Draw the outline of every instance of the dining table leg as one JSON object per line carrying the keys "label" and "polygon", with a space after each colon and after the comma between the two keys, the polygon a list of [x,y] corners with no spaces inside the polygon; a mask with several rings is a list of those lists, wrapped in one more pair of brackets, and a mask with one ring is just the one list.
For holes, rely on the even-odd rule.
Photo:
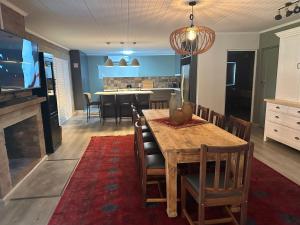
{"label": "dining table leg", "polygon": [[167,213],[168,217],[176,217],[177,215],[177,165],[176,154],[171,153],[167,153],[166,162],[166,182],[167,202]]}

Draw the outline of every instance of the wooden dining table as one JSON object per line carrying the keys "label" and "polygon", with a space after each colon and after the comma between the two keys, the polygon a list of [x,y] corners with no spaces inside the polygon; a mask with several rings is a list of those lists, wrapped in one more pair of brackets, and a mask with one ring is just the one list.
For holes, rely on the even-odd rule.
{"label": "wooden dining table", "polygon": [[[169,217],[177,217],[177,168],[178,164],[200,162],[200,157],[201,145],[204,144],[211,146],[232,146],[246,144],[247,142],[218,127],[213,124],[208,122],[182,128],[175,128],[157,121],[155,119],[165,118],[169,116],[169,109],[164,109],[154,110],[143,110],[144,117],[165,159],[166,177],[167,213]],[[193,115],[193,119],[202,120],[199,116]],[[214,156],[211,157],[213,161]]]}

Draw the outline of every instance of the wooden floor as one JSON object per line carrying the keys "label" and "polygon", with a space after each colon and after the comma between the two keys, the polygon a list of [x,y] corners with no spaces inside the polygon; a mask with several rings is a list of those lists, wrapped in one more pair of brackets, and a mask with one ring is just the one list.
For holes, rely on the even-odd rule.
{"label": "wooden floor", "polygon": [[[78,113],[63,126],[63,142],[61,147],[38,166],[16,189],[9,197],[8,201],[0,203],[0,225],[11,225],[16,224],[21,225],[46,225],[48,222],[75,168],[89,141],[91,136],[120,135],[133,134],[132,126],[130,121],[123,121],[120,125],[116,126],[114,121],[108,121],[101,125],[97,116],[93,117],[89,123],[86,123],[85,114]],[[300,152],[273,141],[263,143],[263,131],[259,128],[254,128],[252,139],[255,143],[255,157],[262,161],[288,178],[300,185]]]}

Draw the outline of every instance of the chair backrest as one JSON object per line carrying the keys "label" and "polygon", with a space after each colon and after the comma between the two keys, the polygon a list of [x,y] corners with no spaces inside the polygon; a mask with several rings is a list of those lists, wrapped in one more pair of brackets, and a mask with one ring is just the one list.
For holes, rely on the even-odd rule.
{"label": "chair backrest", "polygon": [[127,103],[132,104],[133,100],[133,95],[131,94],[126,94],[122,95],[117,95],[116,98],[117,102],[120,103]]}
{"label": "chair backrest", "polygon": [[136,121],[140,127],[142,123],[141,118],[139,114],[136,109],[134,109],[132,110],[133,116],[133,122],[135,125]]}
{"label": "chair backrest", "polygon": [[212,123],[221,128],[224,129],[226,120],[224,115],[218,113],[212,110],[210,113],[209,120],[210,123]]}
{"label": "chair backrest", "polygon": [[149,103],[149,108],[152,109],[165,109],[169,108],[169,104],[168,100],[150,100]]}
{"label": "chair backrest", "polygon": [[204,107],[200,105],[198,105],[198,108],[197,115],[203,119],[207,120],[208,122],[209,116],[209,108]]}
{"label": "chair backrest", "polygon": [[137,144],[139,159],[141,167],[141,168],[145,169],[146,168],[145,165],[145,154],[143,140],[142,133],[142,129],[141,125],[137,122],[135,122],[135,132]]}
{"label": "chair backrest", "polygon": [[248,142],[250,141],[250,139],[252,123],[241,119],[233,116],[230,116],[229,119],[228,128],[228,132],[229,132],[242,139]]}
{"label": "chair backrest", "polygon": [[[248,143],[248,144],[236,146],[221,147],[202,145],[200,153],[200,176],[200,200],[204,201],[206,194],[210,193],[215,194],[220,194],[227,197],[237,196],[242,196],[246,197],[248,196],[253,155],[253,151],[254,147],[253,143]],[[208,154],[212,154],[215,155],[215,166],[214,171],[208,171],[207,166],[208,158]],[[225,160],[225,169],[220,163]]]}
{"label": "chair backrest", "polygon": [[136,100],[138,104],[144,103],[143,104],[147,103],[148,104],[149,103],[150,95],[148,94],[137,94],[136,96]]}
{"label": "chair backrest", "polygon": [[196,115],[197,113],[197,108],[195,103],[191,102],[189,103],[192,105],[193,113],[194,114]]}
{"label": "chair backrest", "polygon": [[88,92],[84,92],[83,94],[87,105],[89,105],[92,101],[91,93]]}
{"label": "chair backrest", "polygon": [[101,104],[108,103],[110,103],[115,104],[116,102],[116,96],[114,95],[102,95],[101,98]]}

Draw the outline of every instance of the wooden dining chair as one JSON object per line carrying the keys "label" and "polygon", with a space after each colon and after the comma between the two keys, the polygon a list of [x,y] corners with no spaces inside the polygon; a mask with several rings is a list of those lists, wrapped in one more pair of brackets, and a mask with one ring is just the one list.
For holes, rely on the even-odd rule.
{"label": "wooden dining chair", "polygon": [[209,117],[209,108],[204,107],[200,105],[198,105],[197,116],[201,117],[203,119],[208,121]]}
{"label": "wooden dining chair", "polygon": [[[141,184],[142,188],[142,192],[143,200],[144,204],[152,202],[166,202],[166,198],[162,197],[162,192],[160,188],[160,180],[156,178],[161,178],[165,180],[165,161],[163,155],[160,153],[148,155],[145,150],[142,135],[142,131],[141,126],[138,125],[138,122],[135,123],[135,128],[137,136],[138,157],[139,161],[139,166],[140,172],[139,170]],[[160,197],[156,198],[152,198],[148,197],[147,192],[147,186],[151,184],[158,184],[160,195]]]}
{"label": "wooden dining chair", "polygon": [[[198,225],[211,224],[228,223],[232,222],[236,225],[246,225],[247,215],[248,196],[250,180],[252,159],[253,157],[253,143],[243,145],[226,147],[216,147],[204,145],[201,146],[200,155],[200,173],[196,175],[187,175],[181,177],[181,194],[182,216],[187,218],[190,225],[200,224]],[[209,219],[205,219],[205,208],[208,207],[224,207],[228,215],[226,218]],[[194,221],[188,213],[186,207],[186,199],[187,191],[195,199],[198,204],[198,220]],[[240,221],[238,222],[228,206],[237,205],[241,206],[240,213]],[[215,154],[215,166],[214,171],[210,172],[207,168],[209,154]],[[225,170],[221,165],[222,158],[225,154],[226,159]]]}
{"label": "wooden dining chair", "polygon": [[216,112],[212,110],[210,113],[209,120],[209,122],[214,124],[219,127],[223,129],[225,128],[225,124],[226,120],[225,116]]}
{"label": "wooden dining chair", "polygon": [[228,128],[228,132],[229,132],[242,139],[248,142],[250,141],[251,131],[252,123],[241,119],[233,116],[231,116],[229,117]]}
{"label": "wooden dining chair", "polygon": [[[140,127],[141,125],[142,131],[142,133],[144,145],[144,149],[146,150],[147,154],[152,154],[157,153],[157,149],[159,149],[157,143],[156,143],[152,134],[148,126],[142,124],[141,118],[136,109],[133,109],[134,124],[135,123],[137,122]],[[136,144],[136,141],[135,142]]]}
{"label": "wooden dining chair", "polygon": [[149,108],[152,109],[167,109],[169,107],[169,103],[168,100],[150,100],[149,103]]}

